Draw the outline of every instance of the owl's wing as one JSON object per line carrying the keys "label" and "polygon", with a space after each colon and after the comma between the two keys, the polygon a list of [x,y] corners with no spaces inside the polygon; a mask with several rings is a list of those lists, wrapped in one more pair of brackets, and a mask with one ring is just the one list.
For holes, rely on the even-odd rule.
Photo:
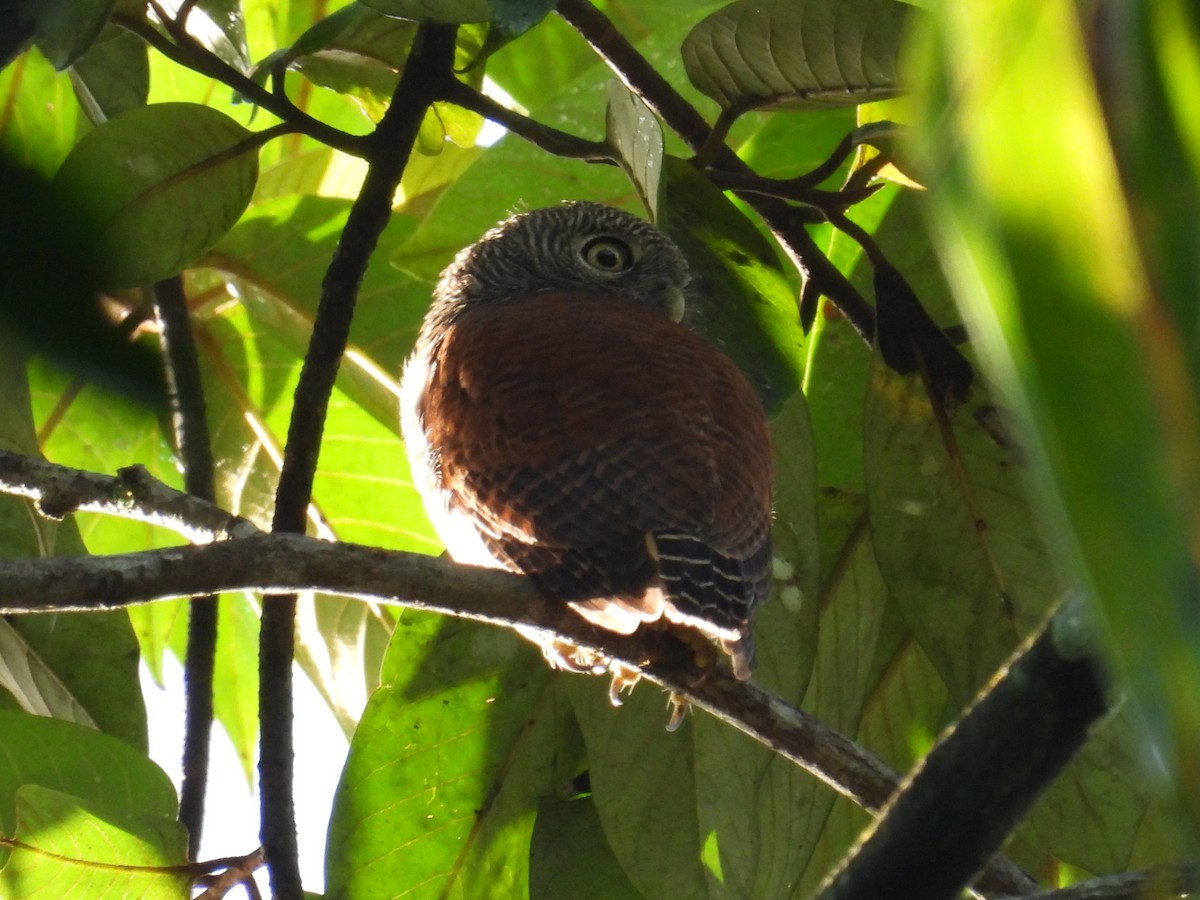
{"label": "owl's wing", "polygon": [[451,326],[438,349],[423,401],[422,419],[449,504],[472,521],[492,554],[507,566],[530,575],[547,594],[571,603],[595,622],[623,633],[664,614],[734,646],[744,639],[751,608],[765,596],[769,576],[771,467],[765,421],[757,396],[733,363],[708,342],[667,319],[616,299],[544,294],[470,310]]}

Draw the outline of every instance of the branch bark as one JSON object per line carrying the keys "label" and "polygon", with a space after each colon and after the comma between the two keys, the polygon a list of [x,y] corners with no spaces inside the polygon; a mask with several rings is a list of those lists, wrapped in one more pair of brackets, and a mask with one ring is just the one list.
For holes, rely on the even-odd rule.
{"label": "branch bark", "polygon": [[899,900],[954,900],[1021,821],[1038,798],[1085,742],[1091,727],[1110,709],[1080,597],[1068,599],[1033,641],[1026,645],[906,779],[869,831],[828,880],[816,900],[861,900],[885,896]]}
{"label": "branch bark", "polygon": [[[332,543],[296,534],[257,534],[252,524],[157,483],[138,468],[114,477],[81,472],[0,451],[0,491],[31,497],[53,494],[60,515],[79,507],[162,523],[165,509],[180,532],[243,536],[202,545],[109,556],[0,560],[0,615],[117,608],[166,598],[236,590],[303,591],[354,597],[551,634],[643,671],[645,677],[765,744],[868,810],[880,810],[899,782],[896,773],[839,733],[752,683],[740,682],[722,669],[696,667],[691,651],[665,632],[623,636],[594,628],[570,609],[543,598],[524,578],[505,572],[461,566],[445,560],[345,543]],[[987,889],[1008,894],[1029,893],[1033,883],[1009,862],[997,856],[985,867]]]}
{"label": "branch bark", "polygon": [[[453,75],[456,27],[422,23],[385,115],[368,139],[369,168],[325,275],[310,342],[296,388],[276,500],[272,531],[303,533],[330,395],[347,342],[359,287],[375,247],[391,215],[392,202],[425,115],[443,79]],[[260,635],[260,779],[263,847],[269,865],[273,894],[282,900],[298,900],[302,896],[293,797],[292,693],[296,599],[293,595],[276,597],[264,604]]]}
{"label": "branch bark", "polygon": [[[185,490],[191,495],[210,502],[215,500],[215,469],[199,362],[193,336],[182,276],[177,275],[154,286],[154,301],[160,332],[176,448],[184,471]],[[185,721],[179,818],[188,831],[189,859],[197,859],[203,826],[213,712],[213,681],[218,625],[218,607],[214,595],[192,597],[189,602],[188,633],[184,664],[185,682]]]}

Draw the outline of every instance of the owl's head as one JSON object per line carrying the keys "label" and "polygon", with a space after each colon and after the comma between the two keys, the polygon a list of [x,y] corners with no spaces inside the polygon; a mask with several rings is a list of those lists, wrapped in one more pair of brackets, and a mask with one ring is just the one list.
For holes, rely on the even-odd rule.
{"label": "owl's head", "polygon": [[479,241],[460,252],[441,277],[435,291],[435,306],[452,319],[456,309],[551,291],[567,291],[620,297],[679,321],[684,313],[684,289],[691,278],[687,263],[676,244],[654,226],[624,211],[590,202],[575,201],[513,215],[487,232]]}

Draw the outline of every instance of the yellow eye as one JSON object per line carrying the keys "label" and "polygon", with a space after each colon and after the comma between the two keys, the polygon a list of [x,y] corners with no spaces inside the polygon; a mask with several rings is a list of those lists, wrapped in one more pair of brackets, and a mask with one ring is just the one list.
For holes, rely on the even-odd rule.
{"label": "yellow eye", "polygon": [[617,274],[630,268],[634,261],[633,249],[624,241],[613,236],[604,235],[591,238],[584,242],[580,249],[580,257],[592,268],[604,274]]}

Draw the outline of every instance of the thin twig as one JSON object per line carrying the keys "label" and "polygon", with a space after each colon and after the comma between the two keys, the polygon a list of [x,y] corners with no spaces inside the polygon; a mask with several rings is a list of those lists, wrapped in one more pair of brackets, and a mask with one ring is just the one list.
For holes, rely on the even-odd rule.
{"label": "thin twig", "polygon": [[1167,865],[1090,879],[1068,887],[1034,894],[1005,896],[1003,900],[1039,900],[1167,900],[1176,898],[1200,896],[1200,863],[1185,863],[1176,865]]}
{"label": "thin twig", "polygon": [[[606,17],[586,0],[560,0],[555,11],[580,33],[621,79],[695,152],[703,150],[714,158],[714,163],[725,171],[748,171],[746,164],[723,144],[715,148],[709,141],[711,130],[704,118],[615,28]],[[831,299],[859,335],[870,344],[874,337],[874,312],[869,302],[821,252],[805,228],[806,220],[803,213],[779,199],[755,194],[747,194],[741,198],[758,213],[806,280],[815,279],[822,293]]]}
{"label": "thin twig", "polygon": [[615,164],[616,160],[613,149],[605,142],[590,141],[541,123],[508,109],[499,103],[470,86],[455,79],[447,79],[439,93],[439,98],[473,112],[493,121],[545,151],[560,157]]}
{"label": "thin twig", "polygon": [[207,889],[194,900],[220,900],[231,890],[238,886],[243,886],[252,900],[257,900],[261,896],[252,874],[264,864],[264,855],[261,847],[244,857],[224,860],[224,871],[202,880]]}
{"label": "thin twig", "polygon": [[281,99],[189,38],[183,43],[177,43],[143,19],[114,12],[111,22],[139,36],[165,56],[185,67],[225,84],[255,104],[267,110],[288,124],[291,130],[305,134],[328,146],[353,156],[364,157],[366,153],[366,139],[334,128],[300,110],[288,101]]}
{"label": "thin twig", "polygon": [[792,179],[774,179],[747,172],[731,172],[709,168],[708,174],[713,183],[725,190],[731,190],[743,195],[759,195],[784,199],[805,204],[832,215],[866,199],[878,191],[883,185],[873,184],[860,188],[833,190],[825,190],[812,186],[808,174]]}
{"label": "thin twig", "polygon": [[[215,472],[200,368],[181,276],[174,276],[154,286],[154,301],[164,359],[175,441],[183,469],[185,489],[191,495],[210,502],[215,500]],[[185,720],[179,818],[188,831],[189,859],[197,858],[203,826],[213,712],[213,678],[219,613],[215,596],[192,597],[189,603],[188,634],[184,665],[185,687]]]}
{"label": "thin twig", "polygon": [[[442,77],[452,77],[456,28],[423,23],[418,29],[403,72],[382,120],[368,139],[369,167],[361,191],[352,207],[324,279],[310,342],[297,384],[276,498],[272,531],[304,533],[330,394],[347,344],[358,289],[379,238],[390,217],[392,202],[427,108],[435,100]],[[273,895],[284,900],[301,897],[293,797],[292,690],[296,598],[294,594],[274,597],[264,604],[260,635],[260,774],[263,846],[268,861]]]}
{"label": "thin twig", "polygon": [[173,530],[195,544],[257,534],[261,530],[248,520],[169,487],[153,477],[142,465],[122,468],[116,476],[104,475],[59,465],[0,449],[0,492],[29,498],[41,514],[56,520],[79,510],[138,520]]}

